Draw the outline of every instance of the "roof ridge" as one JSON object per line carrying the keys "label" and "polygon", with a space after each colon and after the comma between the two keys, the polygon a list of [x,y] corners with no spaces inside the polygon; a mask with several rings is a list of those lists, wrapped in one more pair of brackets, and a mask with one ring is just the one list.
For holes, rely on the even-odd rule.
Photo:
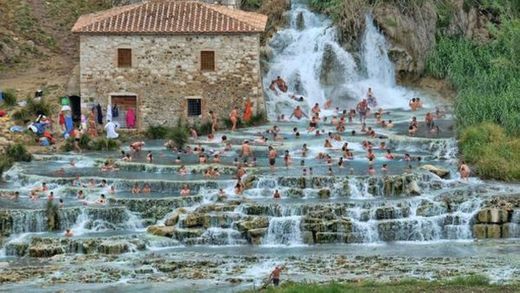
{"label": "roof ridge", "polygon": [[249,12],[194,0],[146,0],[141,2],[112,8],[107,10],[80,16],[72,28],[72,32],[79,33],[233,33],[256,33],[264,31],[267,20],[267,16],[261,14]]}
{"label": "roof ridge", "polygon": [[[87,14],[80,16],[78,20],[74,25],[71,30],[73,31],[80,30],[84,27],[104,20],[114,16],[139,8],[145,4],[150,0],[137,3],[130,4],[121,6],[116,6],[109,9]],[[81,18],[85,19],[85,23],[80,22]]]}
{"label": "roof ridge", "polygon": [[[232,12],[245,14],[263,16],[263,15],[253,12],[248,12],[240,10],[229,8],[223,5],[213,4],[197,1],[196,2],[208,8],[217,13],[224,14],[224,15],[233,19],[239,22],[244,25],[251,27],[253,29],[259,29],[259,27],[227,13],[225,12]],[[192,0],[180,0],[183,1],[194,1]],[[156,1],[165,1],[163,0],[153,0]],[[172,0],[168,0],[166,1],[170,1]],[[261,28],[262,30],[265,28]]]}
{"label": "roof ridge", "polygon": [[[197,1],[198,4],[205,7],[209,9],[215,13],[224,15],[224,16],[232,19],[247,27],[249,28],[247,29],[256,29],[256,27],[251,24],[241,20],[226,13],[217,9],[215,9],[216,4],[211,4],[203,2]],[[232,9],[225,7],[226,9],[231,10],[233,10]]]}

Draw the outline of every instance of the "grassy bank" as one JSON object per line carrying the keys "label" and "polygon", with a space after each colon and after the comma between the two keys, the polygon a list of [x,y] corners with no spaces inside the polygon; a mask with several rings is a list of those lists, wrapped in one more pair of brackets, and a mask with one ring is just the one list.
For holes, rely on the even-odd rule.
{"label": "grassy bank", "polygon": [[428,59],[427,69],[428,73],[437,78],[450,80],[459,92],[455,104],[455,112],[459,133],[461,154],[464,160],[475,166],[478,175],[486,178],[513,181],[520,181],[520,97],[518,93],[520,85],[520,20],[506,11],[502,12],[501,25],[489,28],[494,37],[489,43],[481,44],[463,38],[439,36],[437,46]]}
{"label": "grassy bank", "polygon": [[461,293],[480,292],[498,292],[502,293],[517,292],[518,284],[504,285],[492,285],[487,278],[479,276],[471,276],[473,277],[459,278],[447,281],[438,281],[432,282],[413,280],[405,280],[397,282],[386,283],[368,282],[348,283],[344,284],[340,283],[318,284],[308,283],[286,283],[278,288],[271,287],[267,289],[258,291],[248,291],[251,292],[281,293],[329,293],[358,292],[375,293],[379,292],[384,293],[445,292]]}

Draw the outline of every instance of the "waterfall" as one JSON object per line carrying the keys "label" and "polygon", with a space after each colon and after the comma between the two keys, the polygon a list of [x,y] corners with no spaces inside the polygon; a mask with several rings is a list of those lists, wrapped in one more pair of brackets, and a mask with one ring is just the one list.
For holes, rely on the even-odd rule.
{"label": "waterfall", "polygon": [[514,210],[512,214],[511,222],[509,225],[509,233],[508,237],[511,238],[520,238],[520,210]]}
{"label": "waterfall", "polygon": [[395,76],[394,67],[388,56],[388,45],[385,38],[374,25],[374,20],[368,13],[365,17],[366,28],[362,40],[362,66],[365,70],[369,80],[373,80],[375,84],[380,84],[391,87],[395,85]]}
{"label": "waterfall", "polygon": [[267,230],[267,234],[262,244],[269,245],[288,245],[292,246],[297,245],[302,245],[301,224],[302,216],[288,216],[286,217],[272,217],[269,222],[269,225]]}
{"label": "waterfall", "polygon": [[360,181],[356,178],[353,178],[349,179],[348,184],[350,191],[350,197],[353,199],[364,199],[371,198],[372,196],[368,191],[368,182],[365,180]]}
{"label": "waterfall", "polygon": [[[382,33],[377,29],[371,16],[366,14],[365,19],[366,25],[362,40],[360,52],[347,52],[339,43],[337,37],[338,33],[330,19],[312,12],[303,4],[298,1],[293,1],[290,13],[290,26],[275,35],[269,45],[273,52],[272,57],[269,61],[269,70],[263,78],[264,88],[268,97],[267,101],[269,118],[274,121],[280,113],[289,116],[295,106],[300,104],[306,111],[316,103],[322,104],[330,98],[335,106],[353,108],[359,100],[366,95],[368,88],[372,88],[379,105],[385,108],[400,108],[407,107],[409,99],[416,94],[404,88],[396,86],[394,67],[388,55],[388,43]],[[274,91],[270,89],[271,82],[278,76],[285,80],[288,86],[288,92]],[[305,97],[303,102],[296,101],[290,98],[293,95]],[[360,56],[359,65],[353,57],[353,53]]]}
{"label": "waterfall", "polygon": [[48,227],[47,216],[45,210],[22,210],[18,211],[13,211],[11,215],[13,220],[12,228],[14,234],[32,232],[42,232],[47,231]]}

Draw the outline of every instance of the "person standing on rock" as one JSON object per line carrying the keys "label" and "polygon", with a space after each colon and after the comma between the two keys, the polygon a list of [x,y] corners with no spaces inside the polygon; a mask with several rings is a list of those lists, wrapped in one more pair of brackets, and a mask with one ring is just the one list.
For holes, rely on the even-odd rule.
{"label": "person standing on rock", "polygon": [[230,114],[229,113],[230,120],[232,124],[232,128],[231,131],[235,131],[237,126],[238,118],[239,114],[238,113],[238,107],[234,107]]}
{"label": "person standing on rock", "polygon": [[211,124],[211,130],[213,134],[217,131],[217,129],[218,123],[216,114],[212,111],[210,111],[209,114],[210,114]]}

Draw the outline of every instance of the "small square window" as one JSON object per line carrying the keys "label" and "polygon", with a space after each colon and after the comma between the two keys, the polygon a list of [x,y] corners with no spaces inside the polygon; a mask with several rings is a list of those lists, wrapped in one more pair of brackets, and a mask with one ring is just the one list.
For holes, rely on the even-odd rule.
{"label": "small square window", "polygon": [[200,116],[202,113],[201,103],[201,99],[187,99],[187,115],[190,116]]}
{"label": "small square window", "polygon": [[131,49],[127,49],[119,48],[117,52],[118,56],[117,57],[118,67],[131,67],[132,65],[132,51]]}
{"label": "small square window", "polygon": [[201,51],[201,56],[200,60],[201,66],[201,70],[206,71],[214,71],[215,69],[215,52],[213,51]]}

